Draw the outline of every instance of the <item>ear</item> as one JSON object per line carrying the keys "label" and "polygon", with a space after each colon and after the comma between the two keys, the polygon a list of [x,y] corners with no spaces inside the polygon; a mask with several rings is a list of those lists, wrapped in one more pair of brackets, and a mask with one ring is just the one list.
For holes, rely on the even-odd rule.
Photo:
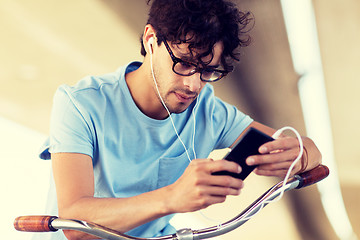
{"label": "ear", "polygon": [[157,40],[156,37],[156,33],[152,25],[148,24],[145,27],[143,37],[143,42],[145,49],[147,53],[151,54],[153,53],[153,49],[154,45],[155,44]]}

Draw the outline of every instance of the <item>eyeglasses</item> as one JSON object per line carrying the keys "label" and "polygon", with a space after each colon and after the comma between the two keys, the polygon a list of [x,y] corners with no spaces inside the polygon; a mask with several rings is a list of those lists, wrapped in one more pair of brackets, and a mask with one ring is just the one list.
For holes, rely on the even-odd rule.
{"label": "eyeglasses", "polygon": [[172,70],[177,74],[183,76],[190,76],[198,72],[200,73],[200,79],[205,82],[214,82],[219,80],[225,76],[229,73],[229,71],[216,69],[212,67],[208,67],[204,68],[197,65],[191,62],[185,61],[179,58],[174,55],[166,40],[164,39],[163,41],[168,52],[173,62]]}

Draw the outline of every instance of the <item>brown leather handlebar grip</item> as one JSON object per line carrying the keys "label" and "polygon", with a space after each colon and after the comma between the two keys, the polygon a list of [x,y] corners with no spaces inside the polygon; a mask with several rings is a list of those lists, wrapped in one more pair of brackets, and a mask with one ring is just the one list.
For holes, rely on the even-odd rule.
{"label": "brown leather handlebar grip", "polygon": [[51,226],[51,222],[58,217],[54,216],[20,216],[15,219],[14,224],[15,229],[19,231],[32,232],[46,232],[57,231],[57,229],[56,229]]}
{"label": "brown leather handlebar grip", "polygon": [[323,165],[319,165],[313,169],[306,172],[300,174],[296,176],[300,182],[298,186],[295,188],[299,189],[300,188],[309,186],[318,182],[322,180],[328,176],[329,174],[329,169],[327,166]]}

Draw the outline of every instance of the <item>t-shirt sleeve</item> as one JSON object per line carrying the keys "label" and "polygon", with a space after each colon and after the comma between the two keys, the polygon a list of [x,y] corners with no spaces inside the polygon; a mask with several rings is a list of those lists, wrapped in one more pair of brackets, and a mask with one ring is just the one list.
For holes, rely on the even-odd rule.
{"label": "t-shirt sleeve", "polygon": [[253,120],[251,117],[245,114],[239,110],[234,106],[223,101],[216,97],[215,98],[213,112],[213,120],[212,118],[214,129],[217,133],[218,138],[217,143],[215,147],[217,149],[226,148],[233,144],[240,134],[250,125]]}
{"label": "t-shirt sleeve", "polygon": [[50,126],[50,133],[49,152],[52,153],[66,152],[73,153],[81,153],[93,157],[93,138],[91,128],[92,128],[89,116],[85,108],[77,102],[75,97],[69,86],[61,86],[55,93]]}

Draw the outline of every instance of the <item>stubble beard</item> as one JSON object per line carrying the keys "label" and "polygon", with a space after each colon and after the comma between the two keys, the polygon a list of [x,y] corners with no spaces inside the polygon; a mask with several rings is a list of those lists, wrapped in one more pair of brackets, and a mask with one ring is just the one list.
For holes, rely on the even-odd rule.
{"label": "stubble beard", "polygon": [[[169,102],[169,98],[173,95],[174,95],[176,91],[185,92],[183,93],[188,93],[188,91],[180,89],[169,89],[168,92],[164,92],[162,88],[162,84],[158,81],[159,77],[159,75],[155,69],[154,70],[155,79],[152,80],[157,82],[155,86],[155,83],[153,83],[153,89],[156,96],[161,105],[166,109],[167,108],[170,113],[173,113],[178,114],[183,112],[189,107],[191,103],[190,104],[186,104],[181,102],[177,102],[177,106],[171,106],[173,105]],[[158,87],[159,92],[157,91],[156,86]],[[196,94],[196,98],[197,96],[199,94]]]}

